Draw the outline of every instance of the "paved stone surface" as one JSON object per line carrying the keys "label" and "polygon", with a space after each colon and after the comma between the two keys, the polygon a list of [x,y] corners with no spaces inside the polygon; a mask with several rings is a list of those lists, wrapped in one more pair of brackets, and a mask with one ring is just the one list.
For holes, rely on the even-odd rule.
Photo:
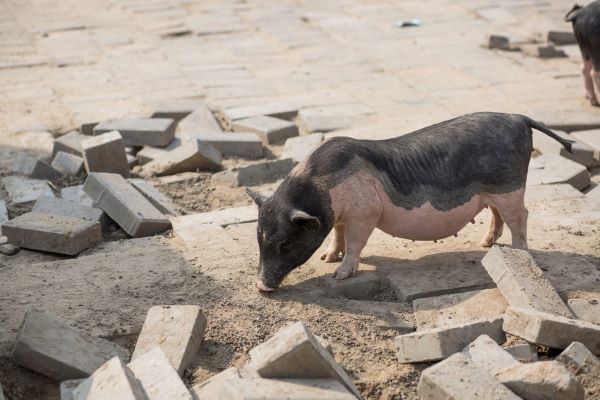
{"label": "paved stone surface", "polygon": [[527,251],[508,248],[494,245],[482,260],[482,264],[489,274],[508,303],[511,307],[529,308],[535,310],[567,317],[573,317],[572,313],[560,297],[535,260]]}
{"label": "paved stone surface", "polygon": [[467,346],[463,351],[472,361],[489,375],[493,376],[502,370],[519,364],[519,363],[512,355],[502,348],[493,340],[488,335],[481,335]]}
{"label": "paved stone surface", "polygon": [[226,128],[231,129],[234,121],[252,117],[263,116],[268,116],[288,120],[292,120],[297,114],[297,109],[289,104],[283,103],[271,103],[268,104],[234,107],[220,111],[219,114],[223,124]]}
{"label": "paved stone surface", "polygon": [[515,358],[521,362],[533,362],[538,361],[538,354],[536,346],[529,344],[519,344],[506,347],[505,350]]}
{"label": "paved stone surface", "polygon": [[141,179],[129,179],[128,182],[136,189],[158,209],[158,210],[164,214],[176,214],[175,206],[171,200],[167,196],[163,194],[157,189],[149,182],[145,180]]}
{"label": "paved stone surface", "polygon": [[495,375],[497,379],[520,397],[528,399],[540,399],[549,398],[559,400],[582,400],[584,397],[583,387],[567,369],[559,363],[555,361],[543,361],[527,364],[518,364],[508,368]]}
{"label": "paved stone surface", "polygon": [[200,133],[188,132],[181,135],[189,139],[198,139],[212,146],[221,152],[222,156],[234,156],[248,158],[261,158],[263,155],[263,143],[256,133],[234,132],[236,133]]}
{"label": "paved stone surface", "polygon": [[54,195],[48,184],[44,181],[17,176],[9,176],[1,179],[1,181],[9,195],[11,201],[15,204],[25,204],[33,202],[43,195],[50,196],[54,196]]}
{"label": "paved stone surface", "polygon": [[461,399],[468,400],[491,399],[507,399],[516,400],[520,398],[503,385],[496,381],[493,376],[488,375],[483,371],[464,354],[457,353],[443,361],[432,366],[424,370],[421,376],[418,387],[418,393],[422,398],[436,400],[442,400]]}
{"label": "paved stone surface", "polygon": [[356,274],[353,279],[337,280],[331,276],[327,276],[323,278],[326,288],[326,293],[328,297],[342,297],[357,300],[366,300],[374,297],[379,293],[380,287],[380,278],[377,273],[370,271],[361,271]]}
{"label": "paved stone surface", "polygon": [[59,151],[55,156],[51,164],[52,168],[61,173],[67,175],[78,175],[82,173],[84,169],[84,160],[82,157],[72,154],[61,151]]}
{"label": "paved stone surface", "polygon": [[576,131],[572,132],[571,135],[575,139],[584,143],[588,146],[593,149],[595,161],[600,161],[600,129],[594,129],[596,130]]}
{"label": "paved stone surface", "polygon": [[148,399],[149,400],[160,400],[164,399],[183,400],[191,400],[192,398],[185,385],[163,352],[159,347],[155,348],[138,357],[128,365],[128,367],[140,383]]}
{"label": "paved stone surface", "polygon": [[180,376],[183,376],[184,371],[196,357],[202,342],[207,323],[206,319],[199,307],[191,305],[163,305],[150,308],[135,347],[132,357],[133,362],[158,345]]}
{"label": "paved stone surface", "polygon": [[92,221],[87,219],[31,212],[15,218],[2,226],[2,232],[8,239],[9,243],[24,248],[68,255],[75,255],[102,241],[101,225],[96,221]]}
{"label": "paved stone surface", "polygon": [[148,398],[145,394],[141,384],[134,376],[132,372],[124,365],[122,361],[115,357],[104,364],[90,377],[81,383],[75,390],[75,398],[78,400],[98,400],[111,399],[134,400],[147,400]]}
{"label": "paved stone surface", "polygon": [[188,115],[179,122],[177,126],[177,131],[184,134],[184,137],[187,132],[193,133],[196,132],[200,133],[207,132],[221,132],[222,130],[216,119],[206,105],[201,105],[196,108]]}
{"label": "paved stone surface", "polygon": [[97,207],[106,212],[125,232],[134,237],[150,236],[162,232],[170,227],[170,221],[159,211],[140,193],[127,182],[121,175],[101,173],[91,173],[86,181],[83,188],[86,193],[93,200]]}
{"label": "paved stone surface", "polygon": [[504,322],[503,327],[504,331],[511,334],[522,338],[532,343],[563,349],[569,346],[571,342],[576,341],[580,342],[590,349],[594,354],[600,354],[600,326],[587,322],[554,315],[531,310],[509,307],[504,317]]}
{"label": "paved stone surface", "polygon": [[85,378],[95,372],[100,366],[113,357],[118,357],[125,362],[129,356],[127,351],[114,344],[103,339],[92,337],[87,333],[71,327],[66,324],[36,310],[31,310],[27,312],[19,331],[12,357],[16,363],[59,381],[68,379]]}
{"label": "paved stone surface", "polygon": [[530,161],[527,183],[528,186],[533,185],[546,185],[551,184],[566,183],[570,184],[577,189],[582,190],[590,185],[590,176],[585,166],[579,164],[560,156],[553,154],[545,154]]}
{"label": "paved stone surface", "polygon": [[88,174],[95,172],[116,173],[128,178],[129,175],[129,166],[125,150],[125,145],[121,135],[118,131],[111,131],[100,135],[83,140],[81,143],[86,170]]}
{"label": "paved stone surface", "polygon": [[89,138],[89,136],[84,135],[76,131],[73,131],[57,138],[54,142],[53,150],[52,152],[53,158],[60,151],[79,156],[82,156],[83,152],[82,153],[81,141]]}
{"label": "paved stone surface", "polygon": [[75,185],[77,186],[66,187],[61,190],[61,198],[66,200],[75,201],[85,206],[92,207],[93,203],[92,199],[85,193],[83,189],[83,185]]}
{"label": "paved stone surface", "polygon": [[213,171],[218,170],[221,166],[221,153],[213,147],[199,140],[190,140],[192,141],[182,142],[181,145],[159,158],[155,159],[144,166],[143,171],[145,174],[163,176],[184,172],[201,170],[204,171]]}
{"label": "paved stone surface", "polygon": [[117,130],[123,138],[124,144],[132,146],[142,146],[147,145],[160,147],[168,145],[170,141],[174,138],[176,124],[174,120],[166,118],[129,118],[103,122],[97,125],[93,128],[94,136]]}
{"label": "paved stone surface", "polygon": [[502,319],[481,320],[465,324],[420,331],[395,337],[398,362],[403,363],[413,363],[435,361],[443,359],[461,350],[478,337],[483,334],[487,335],[500,344],[506,340],[502,327]]}
{"label": "paved stone surface", "polygon": [[47,163],[45,161],[37,159],[24,153],[19,153],[16,158],[11,171],[37,179],[55,179],[59,178],[63,175]]}
{"label": "paved stone surface", "polygon": [[262,161],[249,164],[220,172],[212,176],[212,182],[233,187],[242,186],[254,186],[274,182],[285,177],[290,173],[294,166],[294,162],[290,159],[285,159],[281,160],[274,160]]}
{"label": "paved stone surface", "polygon": [[600,293],[594,292],[580,292],[578,298],[569,298],[567,304],[577,318],[594,324],[600,325]]}
{"label": "paved stone surface", "polygon": [[315,134],[304,135],[287,139],[283,151],[281,159],[290,158],[297,163],[302,161],[318,147],[323,140],[323,133],[313,133]]}
{"label": "paved stone surface", "polygon": [[279,144],[284,143],[290,137],[298,136],[298,127],[292,122],[281,119],[268,116],[255,116],[234,121],[232,126],[233,132],[254,132],[261,138],[265,144]]}
{"label": "paved stone surface", "polygon": [[565,132],[559,131],[554,131],[557,135],[565,139],[576,141],[572,145],[572,152],[567,151],[562,144],[545,134],[536,130],[533,130],[533,148],[544,154],[555,154],[589,167],[595,164],[594,155],[594,149],[585,143],[570,135]]}

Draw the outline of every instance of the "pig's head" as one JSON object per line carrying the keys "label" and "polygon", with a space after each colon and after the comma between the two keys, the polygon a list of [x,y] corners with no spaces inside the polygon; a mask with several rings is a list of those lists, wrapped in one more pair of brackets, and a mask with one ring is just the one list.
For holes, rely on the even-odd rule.
{"label": "pig's head", "polygon": [[[296,203],[288,196],[279,192],[270,197],[247,189],[249,195],[258,206],[259,210],[257,229],[257,236],[260,254],[257,288],[262,291],[267,292],[274,291],[280,284],[286,275],[299,266],[305,263],[320,246],[333,225],[329,221],[329,216],[325,213],[320,212],[313,202],[312,206],[292,205]],[[309,193],[305,193],[303,199],[314,197]]]}

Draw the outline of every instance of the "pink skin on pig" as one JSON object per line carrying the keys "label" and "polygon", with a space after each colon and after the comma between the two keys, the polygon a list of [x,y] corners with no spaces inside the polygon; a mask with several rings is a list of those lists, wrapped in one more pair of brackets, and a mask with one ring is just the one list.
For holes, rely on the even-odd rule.
{"label": "pink skin on pig", "polygon": [[586,97],[590,102],[592,106],[598,106],[599,104],[595,93],[594,86],[594,80],[598,89],[600,92],[600,71],[596,71],[593,67],[591,60],[583,61],[582,69],[582,73],[584,80],[584,84],[586,92]]}
{"label": "pink skin on pig", "polygon": [[357,173],[329,191],[336,220],[332,239],[327,250],[321,257],[326,262],[339,261],[339,254],[343,255],[342,262],[333,275],[337,279],[345,279],[357,271],[360,260],[360,254],[372,232],[376,227],[393,236],[416,240],[435,240],[454,235],[476,216],[485,206],[490,206],[493,215],[489,230],[481,241],[483,246],[491,246],[501,235],[504,221],[508,225],[513,237],[512,244],[514,248],[527,249],[526,229],[527,211],[524,205],[524,188],[506,194],[482,194],[473,196],[468,202],[448,211],[438,211],[428,202],[420,207],[409,210],[394,205],[385,192],[380,182],[373,176],[367,173]]}

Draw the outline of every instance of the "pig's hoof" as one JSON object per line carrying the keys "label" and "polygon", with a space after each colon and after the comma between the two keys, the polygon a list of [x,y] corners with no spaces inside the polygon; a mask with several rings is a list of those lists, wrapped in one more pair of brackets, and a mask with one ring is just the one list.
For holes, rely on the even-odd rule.
{"label": "pig's hoof", "polygon": [[493,238],[485,238],[481,240],[479,244],[483,247],[489,247],[493,246],[495,242]]}
{"label": "pig's hoof", "polygon": [[350,267],[342,265],[336,269],[336,270],[333,275],[333,277],[337,280],[343,280],[348,278],[352,276],[357,269],[357,268]]}
{"label": "pig's hoof", "polygon": [[341,261],[342,257],[340,257],[340,251],[333,251],[329,250],[327,251],[320,256],[321,260],[324,260],[325,263],[329,263]]}

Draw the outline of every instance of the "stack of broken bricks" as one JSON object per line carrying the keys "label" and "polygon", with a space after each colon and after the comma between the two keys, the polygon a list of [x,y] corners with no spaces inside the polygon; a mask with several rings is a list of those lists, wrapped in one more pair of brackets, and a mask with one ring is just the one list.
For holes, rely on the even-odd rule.
{"label": "stack of broken bricks", "polygon": [[[295,109],[287,104],[280,103],[212,110],[205,104],[193,101],[176,103],[156,109],[150,118],[129,118],[83,124],[80,130],[65,134],[55,140],[51,162],[22,153],[18,154],[12,169],[17,175],[2,178],[2,183],[9,195],[12,206],[33,206],[32,210],[9,221],[6,204],[0,200],[1,254],[10,255],[22,248],[69,255],[75,255],[103,240],[116,224],[130,237],[143,237],[161,233],[172,226],[167,215],[177,215],[177,210],[172,201],[156,189],[147,178],[190,172],[205,171],[213,173],[212,182],[217,185],[250,186],[273,182],[283,178],[323,140],[323,134],[297,128],[305,125]],[[280,159],[264,159],[266,148],[284,144]],[[84,185],[61,187],[60,182],[68,177],[86,178]],[[235,168],[223,169],[223,159],[229,157],[238,160]],[[132,173],[142,178],[131,178]]]}
{"label": "stack of broken bricks", "polygon": [[360,394],[350,378],[336,362],[330,346],[323,338],[313,335],[302,322],[295,322],[284,327],[270,339],[250,351],[250,360],[239,369],[231,367],[189,390],[181,379],[185,372],[197,358],[207,325],[207,320],[199,307],[191,305],[154,306],[149,310],[131,357],[126,349],[108,340],[92,337],[85,332],[67,325],[37,310],[28,311],[20,328],[13,353],[13,359],[16,363],[60,382],[61,400],[109,400],[120,399],[151,400],[168,399],[172,400],[255,399],[317,399],[347,400],[360,398]]}
{"label": "stack of broken bricks", "polygon": [[547,33],[545,40],[541,38],[526,38],[515,36],[500,34],[492,34],[488,36],[484,47],[506,51],[519,51],[529,56],[541,58],[561,58],[568,57],[568,53],[564,50],[570,48],[567,46],[576,46],[577,42],[573,31],[564,31],[552,30]]}

